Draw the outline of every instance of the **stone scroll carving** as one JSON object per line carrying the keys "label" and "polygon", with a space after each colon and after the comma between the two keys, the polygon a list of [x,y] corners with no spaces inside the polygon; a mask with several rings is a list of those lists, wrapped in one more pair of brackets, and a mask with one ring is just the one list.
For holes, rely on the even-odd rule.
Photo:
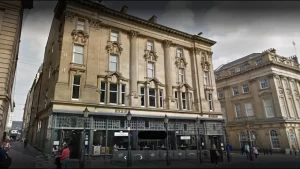
{"label": "stone scroll carving", "polygon": [[120,55],[123,50],[123,48],[122,48],[120,43],[115,41],[108,41],[107,44],[106,49],[108,53],[112,53]]}
{"label": "stone scroll carving", "polygon": [[89,37],[88,33],[84,32],[86,31],[78,30],[73,30],[71,34],[73,36],[73,40],[76,42],[79,42],[79,39],[81,43],[86,43]]}
{"label": "stone scroll carving", "polygon": [[68,21],[72,22],[74,18],[75,14],[75,13],[67,11],[64,12],[65,18],[65,20]]}
{"label": "stone scroll carving", "polygon": [[89,26],[93,28],[100,29],[101,24],[102,22],[98,20],[94,19],[89,19]]}

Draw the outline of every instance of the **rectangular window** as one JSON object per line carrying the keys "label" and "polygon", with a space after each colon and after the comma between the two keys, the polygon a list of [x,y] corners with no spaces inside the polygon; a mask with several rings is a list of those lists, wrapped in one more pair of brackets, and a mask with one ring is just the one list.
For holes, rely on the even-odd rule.
{"label": "rectangular window", "polygon": [[272,100],[270,99],[265,99],[264,101],[263,99],[264,107],[266,115],[267,118],[271,118],[274,117],[274,113]]}
{"label": "rectangular window", "polygon": [[183,83],[184,81],[184,69],[180,68],[179,71],[179,82]]}
{"label": "rectangular window", "polygon": [[177,49],[177,57],[181,58],[183,56],[183,52],[182,49]]}
{"label": "rectangular window", "polygon": [[233,92],[233,96],[235,96],[239,94],[238,87],[234,87],[232,88]]}
{"label": "rectangular window", "polygon": [[189,100],[190,108],[188,109],[193,110],[193,93],[189,93]]}
{"label": "rectangular window", "polygon": [[241,107],[240,104],[236,104],[235,106],[236,116],[238,118],[242,117],[241,111]]}
{"label": "rectangular window", "polygon": [[149,106],[152,107],[156,107],[156,89],[154,88],[149,88]]}
{"label": "rectangular window", "polygon": [[121,97],[122,101],[121,99],[121,104],[125,105],[126,95],[126,86],[127,85],[123,84],[121,86]]}
{"label": "rectangular window", "polygon": [[209,93],[208,95],[209,109],[211,111],[213,111],[213,102],[212,93]]}
{"label": "rectangular window", "polygon": [[216,73],[218,74],[214,74],[216,75],[216,79],[220,79],[221,77],[220,73]]}
{"label": "rectangular window", "polygon": [[295,83],[293,81],[289,84],[291,84],[291,89],[294,90],[295,90]]}
{"label": "rectangular window", "polygon": [[161,89],[159,90],[160,94],[159,92],[160,96],[159,100],[160,102],[160,107],[163,108],[164,107],[163,104],[163,90]]}
{"label": "rectangular window", "polygon": [[105,103],[106,101],[106,83],[105,82],[101,82],[100,91],[101,91],[100,98],[100,103]]}
{"label": "rectangular window", "polygon": [[151,41],[147,41],[147,50],[152,51],[154,49],[153,46],[153,42]]}
{"label": "rectangular window", "polygon": [[204,85],[210,85],[209,76],[209,72],[204,72]]}
{"label": "rectangular window", "polygon": [[289,100],[289,107],[290,115],[291,117],[295,117],[295,113],[294,106],[292,98],[287,99]]}
{"label": "rectangular window", "polygon": [[219,99],[224,97],[224,93],[221,91],[218,92],[218,97]]}
{"label": "rectangular window", "polygon": [[110,41],[113,41],[118,42],[119,37],[119,33],[117,32],[113,32],[112,30],[110,37]]}
{"label": "rectangular window", "polygon": [[234,75],[235,73],[235,69],[231,69],[230,71],[230,75]]}
{"label": "rectangular window", "polygon": [[145,105],[145,88],[143,87],[141,87],[141,92],[140,90],[141,98],[141,106],[144,107]]}
{"label": "rectangular window", "polygon": [[248,93],[249,92],[249,88],[248,84],[245,84],[241,87],[243,87],[243,93]]}
{"label": "rectangular window", "polygon": [[283,82],[284,88],[288,88],[288,83],[286,79],[283,79]]}
{"label": "rectangular window", "polygon": [[109,71],[116,72],[118,69],[118,56],[114,55],[110,55],[110,58]]}
{"label": "rectangular window", "polygon": [[175,91],[175,100],[177,107],[177,111],[179,108],[178,96],[178,92],[176,91]]}
{"label": "rectangular window", "polygon": [[82,19],[78,19],[76,25],[76,30],[80,30],[84,31],[85,22],[86,21]]}
{"label": "rectangular window", "polygon": [[244,71],[245,70],[245,66],[243,65],[239,67],[240,72],[241,71]]}
{"label": "rectangular window", "polygon": [[253,110],[252,103],[246,103],[245,106],[247,116],[250,117],[254,116]]}
{"label": "rectangular window", "polygon": [[257,61],[256,59],[256,65],[258,66],[263,64],[263,60],[262,59],[258,59]]}
{"label": "rectangular window", "polygon": [[153,78],[154,76],[154,63],[148,63],[148,77],[149,77]]}
{"label": "rectangular window", "polygon": [[285,103],[285,99],[282,97],[280,97],[280,106],[283,118],[284,117],[288,116],[287,115],[287,112]]}
{"label": "rectangular window", "polygon": [[72,62],[78,64],[83,64],[84,52],[84,46],[80,45],[74,45],[73,48],[73,58]]}
{"label": "rectangular window", "polygon": [[184,92],[182,92],[182,109],[185,110],[187,109],[186,104],[186,93]]}
{"label": "rectangular window", "polygon": [[80,89],[80,80],[81,76],[75,75],[73,78],[73,88],[72,95],[72,99],[79,99]]}
{"label": "rectangular window", "polygon": [[224,105],[221,105],[221,111],[223,115],[223,118],[226,119],[226,110]]}
{"label": "rectangular window", "polygon": [[262,89],[268,88],[268,83],[267,79],[264,79],[260,81],[261,90]]}
{"label": "rectangular window", "polygon": [[116,84],[110,84],[110,99],[109,99],[111,104],[117,104],[118,102],[118,85]]}

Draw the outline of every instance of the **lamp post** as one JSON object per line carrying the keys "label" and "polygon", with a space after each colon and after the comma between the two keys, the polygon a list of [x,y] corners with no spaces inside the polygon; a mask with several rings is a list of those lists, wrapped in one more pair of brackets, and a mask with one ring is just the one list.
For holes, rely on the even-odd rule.
{"label": "lamp post", "polygon": [[87,106],[83,112],[84,120],[84,129],[82,135],[82,140],[83,142],[81,146],[82,146],[81,154],[80,167],[81,168],[85,168],[85,156],[84,158],[85,154],[85,142],[86,126],[86,120],[84,119],[88,118],[89,113],[89,109],[88,111]]}
{"label": "lamp post", "polygon": [[252,154],[252,148],[251,143],[249,129],[248,131],[249,127],[248,121],[246,121],[246,126],[248,139],[249,149],[249,157],[250,161],[253,161]]}
{"label": "lamp post", "polygon": [[164,122],[166,130],[167,136],[167,150],[166,148],[167,152],[166,157],[166,162],[167,166],[171,165],[171,162],[169,156],[169,147],[168,132],[168,124],[169,120],[167,116],[168,115],[165,115]]}
{"label": "lamp post", "polygon": [[200,146],[198,146],[200,151],[199,154],[199,160],[201,165],[202,163],[202,156],[201,158],[202,154],[202,150],[201,152],[202,148],[202,144],[201,141],[199,128],[200,126],[200,120],[198,116],[197,117],[196,122],[197,126],[196,124],[197,128],[197,135],[198,135],[197,139],[198,137],[197,141],[197,145],[199,145],[199,140],[200,142]]}
{"label": "lamp post", "polygon": [[132,166],[131,153],[131,143],[130,132],[131,122],[132,114],[130,112],[130,110],[129,110],[126,116],[128,123],[128,152],[127,163],[127,167],[131,167]]}
{"label": "lamp post", "polygon": [[223,120],[223,129],[225,133],[224,132],[225,136],[224,134],[226,142],[225,146],[226,145],[225,149],[226,147],[226,153],[228,162],[230,162],[231,158],[230,157],[230,153],[228,147],[229,143],[229,139],[227,135],[226,129],[225,126],[226,128],[225,120]]}

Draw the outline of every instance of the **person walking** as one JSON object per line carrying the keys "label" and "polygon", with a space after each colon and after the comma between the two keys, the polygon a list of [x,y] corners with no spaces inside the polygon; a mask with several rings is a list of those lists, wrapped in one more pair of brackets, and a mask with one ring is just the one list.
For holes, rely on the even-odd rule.
{"label": "person walking", "polygon": [[245,144],[245,147],[244,147],[247,159],[249,159],[249,155],[250,149],[248,144]]}
{"label": "person walking", "polygon": [[245,150],[245,146],[246,145],[242,144],[241,149],[241,154],[244,155]]}
{"label": "person walking", "polygon": [[69,160],[70,151],[66,143],[63,143],[63,147],[62,154],[58,156],[56,156],[56,158],[60,158],[61,168],[63,169],[67,169],[68,160]]}
{"label": "person walking", "polygon": [[212,148],[212,152],[213,154],[212,155],[215,159],[215,167],[218,167],[218,160],[220,155],[217,149],[215,144],[213,144]]}
{"label": "person walking", "polygon": [[258,149],[255,147],[253,147],[253,153],[255,156],[255,158],[256,160],[259,154]]}
{"label": "person walking", "polygon": [[26,148],[28,143],[28,139],[26,137],[24,140],[24,148]]}
{"label": "person walking", "polygon": [[5,145],[2,145],[0,148],[0,169],[9,169],[9,165],[10,166],[12,161],[11,158],[12,157],[9,157],[5,149]]}

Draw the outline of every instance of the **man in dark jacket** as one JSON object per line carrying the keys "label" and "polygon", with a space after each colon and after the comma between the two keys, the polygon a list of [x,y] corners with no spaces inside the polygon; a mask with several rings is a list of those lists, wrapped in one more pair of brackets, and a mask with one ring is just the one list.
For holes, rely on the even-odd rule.
{"label": "man in dark jacket", "polygon": [[0,169],[8,169],[10,164],[8,164],[8,157],[4,148],[4,146],[1,146],[0,149]]}

